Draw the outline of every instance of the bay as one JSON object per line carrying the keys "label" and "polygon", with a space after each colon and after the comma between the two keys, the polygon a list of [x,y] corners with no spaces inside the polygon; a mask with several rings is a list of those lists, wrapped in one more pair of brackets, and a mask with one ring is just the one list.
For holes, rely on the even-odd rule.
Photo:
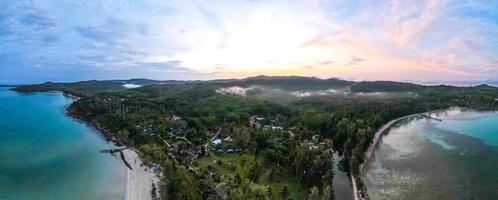
{"label": "bay", "polygon": [[498,199],[498,112],[484,112],[462,109],[452,109],[444,111],[431,114],[442,121],[424,118],[407,119],[398,123],[384,136],[375,151],[375,155],[365,176],[365,180],[368,193],[371,199],[494,199]]}
{"label": "bay", "polygon": [[35,199],[47,200],[70,199],[121,199],[125,188],[125,168],[119,159],[110,155],[100,153],[99,150],[116,147],[112,144],[107,143],[97,131],[86,124],[65,115],[65,108],[74,100],[59,93],[47,93],[21,94],[11,91],[6,88],[0,88],[0,199],[14,200]]}

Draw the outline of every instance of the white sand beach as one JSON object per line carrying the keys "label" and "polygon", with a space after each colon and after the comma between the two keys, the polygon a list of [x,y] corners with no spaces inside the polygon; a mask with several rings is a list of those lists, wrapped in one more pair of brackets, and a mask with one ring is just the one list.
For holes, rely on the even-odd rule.
{"label": "white sand beach", "polygon": [[154,184],[156,188],[158,188],[159,180],[158,174],[154,172],[151,168],[145,166],[141,166],[142,162],[140,159],[138,154],[132,149],[125,149],[123,152],[126,159],[132,168],[133,170],[127,169],[126,174],[126,189],[125,193],[124,200],[152,200],[152,188],[153,190],[152,184]]}

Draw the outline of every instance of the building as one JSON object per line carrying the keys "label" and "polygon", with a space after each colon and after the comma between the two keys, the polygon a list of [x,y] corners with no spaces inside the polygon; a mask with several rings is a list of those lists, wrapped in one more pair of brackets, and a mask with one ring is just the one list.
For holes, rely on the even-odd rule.
{"label": "building", "polygon": [[212,144],[217,146],[222,144],[222,140],[218,139],[216,139],[212,141]]}

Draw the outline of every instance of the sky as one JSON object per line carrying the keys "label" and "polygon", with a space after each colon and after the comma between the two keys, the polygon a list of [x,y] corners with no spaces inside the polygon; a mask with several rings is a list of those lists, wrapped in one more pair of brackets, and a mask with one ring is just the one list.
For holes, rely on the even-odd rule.
{"label": "sky", "polygon": [[94,0],[0,0],[0,83],[29,83],[49,81],[69,81],[99,79],[147,78],[165,80],[201,80],[223,78],[240,78],[259,75],[287,75],[314,76],[322,78],[336,77],[354,80],[385,80],[444,81],[498,79],[498,1],[494,0],[300,0],[293,1],[283,0]]}

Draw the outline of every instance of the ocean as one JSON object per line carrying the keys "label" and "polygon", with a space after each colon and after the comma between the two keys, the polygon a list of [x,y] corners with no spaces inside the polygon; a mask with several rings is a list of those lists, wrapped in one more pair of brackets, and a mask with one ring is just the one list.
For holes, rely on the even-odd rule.
{"label": "ocean", "polygon": [[122,199],[125,188],[125,167],[118,157],[100,153],[99,150],[116,147],[108,142],[94,129],[82,122],[65,115],[65,108],[74,100],[59,93],[45,93],[21,94],[11,91],[6,88],[0,88],[0,199],[5,200],[48,200],[71,199],[75,200],[100,199]]}

